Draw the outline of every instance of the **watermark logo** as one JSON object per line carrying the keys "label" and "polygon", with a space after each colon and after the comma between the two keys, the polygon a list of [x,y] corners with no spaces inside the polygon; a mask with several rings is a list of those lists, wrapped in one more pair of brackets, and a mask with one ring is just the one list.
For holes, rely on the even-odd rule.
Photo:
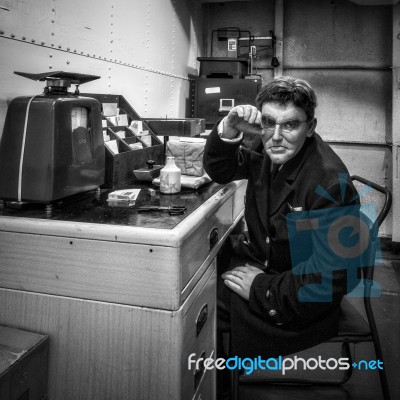
{"label": "watermark logo", "polygon": [[203,358],[204,357],[196,358],[196,353],[191,353],[188,358],[188,370],[209,370],[216,369],[221,370],[226,369],[233,370],[238,369],[244,371],[247,376],[258,370],[267,371],[280,371],[283,377],[289,371],[303,370],[303,371],[320,369],[321,370],[348,370],[352,367],[359,370],[372,370],[383,369],[383,362],[379,360],[361,360],[357,362],[353,362],[348,358],[344,357],[337,359],[333,357],[326,359],[320,356],[313,358],[304,358],[296,356],[292,357],[285,357],[280,356],[276,358],[269,358],[265,359],[260,356],[253,358],[242,358],[237,356],[231,357],[227,359],[221,358],[214,359],[213,357]]}
{"label": "watermark logo", "polygon": [[[319,273],[321,277],[320,283],[307,283],[300,288],[298,295],[301,302],[332,302],[332,285],[333,271],[342,270],[347,270],[347,288],[349,296],[358,297],[364,296],[363,288],[359,285],[360,281],[360,268],[376,265],[380,259],[380,246],[378,235],[377,226],[372,223],[376,218],[376,206],[371,203],[361,205],[339,206],[339,202],[331,197],[322,187],[318,185],[316,192],[327,199],[333,202],[332,208],[327,208],[316,210],[292,212],[286,215],[293,273],[297,275],[303,275]],[[343,203],[345,197],[347,174],[340,174],[339,179],[341,186],[341,199]],[[382,293],[378,282],[373,282],[371,296],[376,297]],[[371,188],[366,186],[363,192],[350,199],[350,203],[360,196],[366,195]]]}

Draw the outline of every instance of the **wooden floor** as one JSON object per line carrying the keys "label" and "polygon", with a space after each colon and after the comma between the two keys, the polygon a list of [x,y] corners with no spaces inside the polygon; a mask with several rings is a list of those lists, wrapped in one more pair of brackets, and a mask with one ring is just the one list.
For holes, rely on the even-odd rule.
{"label": "wooden floor", "polygon": [[[390,388],[391,400],[400,400],[400,377],[399,373],[400,351],[400,252],[398,248],[394,249],[390,244],[382,243],[383,264],[376,268],[375,279],[381,285],[382,293],[380,297],[372,299],[373,308],[383,348],[384,364],[388,377]],[[377,371],[354,371],[353,375],[347,383],[338,387],[287,387],[257,384],[240,384],[239,400],[353,400],[383,400]],[[356,346],[356,359],[376,359],[370,344],[361,344]]]}

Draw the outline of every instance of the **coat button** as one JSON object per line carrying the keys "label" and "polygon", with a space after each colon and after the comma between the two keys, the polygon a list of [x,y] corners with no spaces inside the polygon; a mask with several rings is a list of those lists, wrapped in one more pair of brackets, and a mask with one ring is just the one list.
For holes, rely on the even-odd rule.
{"label": "coat button", "polygon": [[266,238],[266,244],[269,244],[270,242],[270,238],[268,235]]}
{"label": "coat button", "polygon": [[273,317],[276,316],[277,313],[276,310],[272,309],[268,311],[269,316]]}
{"label": "coat button", "polygon": [[266,298],[269,299],[270,295],[270,290],[268,289],[266,293]]}

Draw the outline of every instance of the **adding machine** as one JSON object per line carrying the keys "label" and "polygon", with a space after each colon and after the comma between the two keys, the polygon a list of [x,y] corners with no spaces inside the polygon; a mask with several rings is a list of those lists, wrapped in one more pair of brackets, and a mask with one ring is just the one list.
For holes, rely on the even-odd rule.
{"label": "adding machine", "polygon": [[[5,201],[49,204],[54,201],[79,193],[99,188],[104,183],[105,156],[103,139],[100,103],[96,99],[79,96],[78,85],[100,78],[97,76],[59,71],[36,74],[17,72],[15,74],[37,81],[47,81],[43,94],[27,97],[18,97],[12,100],[8,107],[0,148],[0,200]],[[76,85],[75,94],[67,92],[72,83]]]}

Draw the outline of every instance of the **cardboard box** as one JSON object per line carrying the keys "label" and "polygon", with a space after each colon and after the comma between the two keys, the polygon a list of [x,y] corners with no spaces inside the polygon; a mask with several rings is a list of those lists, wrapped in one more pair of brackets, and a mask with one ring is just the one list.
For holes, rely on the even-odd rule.
{"label": "cardboard box", "polygon": [[180,168],[183,175],[187,175],[200,177],[204,175],[203,157],[205,144],[206,140],[201,138],[177,138],[168,141],[166,148],[166,156],[174,156],[176,165]]}
{"label": "cardboard box", "polygon": [[49,340],[47,335],[40,334],[12,328],[0,326],[0,399],[5,400],[27,399],[32,400],[41,400],[47,398],[48,348],[49,350]]}

